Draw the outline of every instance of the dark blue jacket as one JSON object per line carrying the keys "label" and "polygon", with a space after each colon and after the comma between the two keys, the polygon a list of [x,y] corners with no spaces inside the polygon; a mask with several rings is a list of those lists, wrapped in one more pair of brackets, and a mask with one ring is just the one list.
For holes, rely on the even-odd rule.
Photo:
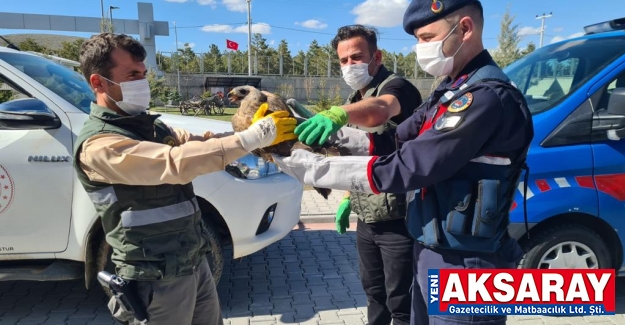
{"label": "dark blue jacket", "polygon": [[[527,150],[533,137],[533,128],[531,115],[522,94],[509,83],[499,80],[506,77],[496,65],[487,51],[483,51],[468,64],[454,81],[447,77],[411,117],[397,127],[395,137],[401,149],[392,154],[376,158],[369,166],[370,185],[374,191],[397,193],[416,191],[415,200],[408,200],[414,205],[408,215],[408,225],[415,239],[433,247],[448,248],[470,251],[492,252],[498,250],[504,240],[508,239],[506,229],[511,198],[517,185],[521,166],[525,160]],[[372,140],[375,148],[388,139],[374,136]],[[462,222],[453,222],[449,220],[464,214],[466,219]],[[488,209],[478,205],[486,201],[492,206]],[[492,78],[493,74],[499,74],[500,78]],[[482,196],[485,190],[489,193],[487,197]],[[473,237],[466,241],[465,235]],[[435,232],[424,237],[430,231]]]}

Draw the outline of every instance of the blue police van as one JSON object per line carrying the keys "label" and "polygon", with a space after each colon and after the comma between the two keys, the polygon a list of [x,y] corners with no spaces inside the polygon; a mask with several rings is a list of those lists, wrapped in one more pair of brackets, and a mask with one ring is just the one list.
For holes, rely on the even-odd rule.
{"label": "blue police van", "polygon": [[618,275],[625,275],[624,257],[625,229],[625,17],[585,27],[585,35],[546,46],[539,49],[503,69],[525,96],[533,116],[535,135],[528,154],[529,177],[522,176],[511,211],[510,234],[519,240],[526,253],[519,267],[526,268],[615,268]]}

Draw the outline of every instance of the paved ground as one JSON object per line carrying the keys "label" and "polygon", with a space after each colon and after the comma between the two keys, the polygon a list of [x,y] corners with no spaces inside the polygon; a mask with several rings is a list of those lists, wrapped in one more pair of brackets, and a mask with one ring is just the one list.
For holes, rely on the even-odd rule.
{"label": "paved ground", "polygon": [[[303,204],[316,208],[316,214],[311,207],[302,210],[302,220],[307,221],[282,240],[257,253],[238,260],[226,260],[223,276],[218,288],[226,325],[258,325],[291,324],[328,325],[334,324],[361,325],[366,323],[366,299],[359,282],[357,253],[355,247],[355,232],[350,231],[345,235],[337,235],[332,224],[313,223],[331,219],[341,194],[335,193],[329,202],[320,201],[313,204],[314,195],[306,195]],[[90,324],[94,325],[115,324],[105,306],[105,297],[100,288],[85,291],[83,281],[63,282],[0,282],[0,325],[49,324],[59,325],[70,324]],[[538,325],[625,324],[625,279],[618,279],[617,284],[617,316],[571,317],[551,317],[523,316],[509,317],[508,325]]]}

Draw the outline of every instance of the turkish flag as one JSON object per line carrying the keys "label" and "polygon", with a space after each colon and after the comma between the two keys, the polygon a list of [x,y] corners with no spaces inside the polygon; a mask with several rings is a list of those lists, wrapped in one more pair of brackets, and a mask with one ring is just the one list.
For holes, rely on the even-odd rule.
{"label": "turkish flag", "polygon": [[229,49],[236,50],[234,51],[238,50],[238,43],[235,42],[230,40],[226,40],[227,44],[227,48]]}

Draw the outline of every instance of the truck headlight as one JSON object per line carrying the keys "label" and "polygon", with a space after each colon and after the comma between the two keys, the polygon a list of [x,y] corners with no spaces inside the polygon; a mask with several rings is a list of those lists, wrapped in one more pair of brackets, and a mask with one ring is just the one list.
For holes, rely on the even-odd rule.
{"label": "truck headlight", "polygon": [[226,171],[237,178],[252,179],[258,179],[281,172],[279,168],[276,164],[267,161],[260,157],[255,156],[251,154],[249,154],[231,163],[226,167]]}

